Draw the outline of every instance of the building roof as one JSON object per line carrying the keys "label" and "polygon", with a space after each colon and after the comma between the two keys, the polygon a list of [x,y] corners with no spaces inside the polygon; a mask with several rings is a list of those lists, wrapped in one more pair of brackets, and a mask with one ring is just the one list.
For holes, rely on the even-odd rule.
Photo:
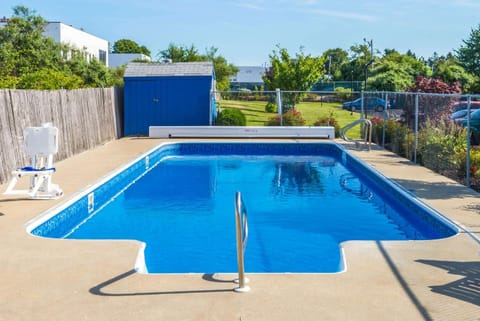
{"label": "building roof", "polygon": [[149,63],[137,63],[133,62],[128,64],[123,77],[140,77],[163,76],[211,76],[213,73],[213,62],[193,62],[171,63],[161,63],[157,62]]}
{"label": "building roof", "polygon": [[245,83],[263,83],[263,81],[262,77],[265,73],[265,68],[260,66],[239,66],[238,69],[239,69],[238,73],[234,76],[230,78],[231,83],[232,82]]}

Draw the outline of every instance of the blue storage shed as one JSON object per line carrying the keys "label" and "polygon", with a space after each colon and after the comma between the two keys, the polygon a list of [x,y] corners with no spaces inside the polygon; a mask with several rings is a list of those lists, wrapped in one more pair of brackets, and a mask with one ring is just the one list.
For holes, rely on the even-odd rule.
{"label": "blue storage shed", "polygon": [[213,62],[188,62],[184,63],[129,63],[124,74],[124,135],[148,135],[149,126],[204,126],[213,125],[216,117],[216,112],[214,92],[215,88],[215,78]]}

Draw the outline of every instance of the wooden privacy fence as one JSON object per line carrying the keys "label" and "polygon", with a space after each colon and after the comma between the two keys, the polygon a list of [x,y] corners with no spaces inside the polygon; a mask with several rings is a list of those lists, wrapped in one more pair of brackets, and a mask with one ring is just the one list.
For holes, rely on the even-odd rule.
{"label": "wooden privacy fence", "polygon": [[123,103],[123,88],[91,88],[87,89],[45,91],[31,90],[0,90],[0,183],[4,183],[9,180],[11,171],[20,166],[27,166],[30,162],[24,151],[23,138],[23,130],[27,127],[37,127],[48,122],[59,129],[59,151],[53,160],[58,161],[118,138],[122,135],[121,131]]}

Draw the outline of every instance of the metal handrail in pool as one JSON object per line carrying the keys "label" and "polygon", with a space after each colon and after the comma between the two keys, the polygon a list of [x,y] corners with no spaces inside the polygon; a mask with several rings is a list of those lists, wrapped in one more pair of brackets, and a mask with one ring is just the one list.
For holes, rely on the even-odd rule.
{"label": "metal handrail in pool", "polygon": [[233,290],[239,292],[248,292],[251,288],[245,284],[249,282],[245,276],[244,265],[244,254],[247,242],[248,236],[248,228],[247,211],[242,198],[241,193],[237,191],[235,194],[235,208],[236,230],[237,255],[238,271],[238,282],[239,286]]}
{"label": "metal handrail in pool", "polygon": [[353,142],[351,141],[355,142],[355,143],[358,148],[359,144],[359,141],[350,139],[345,135],[347,131],[359,124],[363,124],[364,134],[364,142],[368,149],[369,150],[371,149],[372,133],[372,125],[371,121],[365,118],[361,118],[347,125],[341,129],[341,138],[346,141]]}

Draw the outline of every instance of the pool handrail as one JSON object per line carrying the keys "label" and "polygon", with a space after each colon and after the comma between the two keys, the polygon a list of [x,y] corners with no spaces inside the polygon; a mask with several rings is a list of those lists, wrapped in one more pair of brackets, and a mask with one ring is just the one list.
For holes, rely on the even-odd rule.
{"label": "pool handrail", "polygon": [[238,286],[233,290],[236,292],[246,292],[250,291],[250,287],[245,283],[248,283],[248,279],[245,277],[244,264],[244,255],[247,242],[248,238],[248,228],[247,211],[242,198],[241,194],[238,190],[235,194],[235,210],[236,232],[237,255],[238,271]]}
{"label": "pool handrail", "polygon": [[372,132],[372,123],[369,119],[363,118],[361,118],[347,125],[342,128],[341,129],[340,135],[343,140],[350,142],[355,142],[355,143],[358,148],[359,144],[359,141],[355,140],[349,138],[345,135],[347,131],[359,124],[362,124],[363,126],[364,133],[363,134],[364,139],[363,140],[369,151],[371,150]]}

